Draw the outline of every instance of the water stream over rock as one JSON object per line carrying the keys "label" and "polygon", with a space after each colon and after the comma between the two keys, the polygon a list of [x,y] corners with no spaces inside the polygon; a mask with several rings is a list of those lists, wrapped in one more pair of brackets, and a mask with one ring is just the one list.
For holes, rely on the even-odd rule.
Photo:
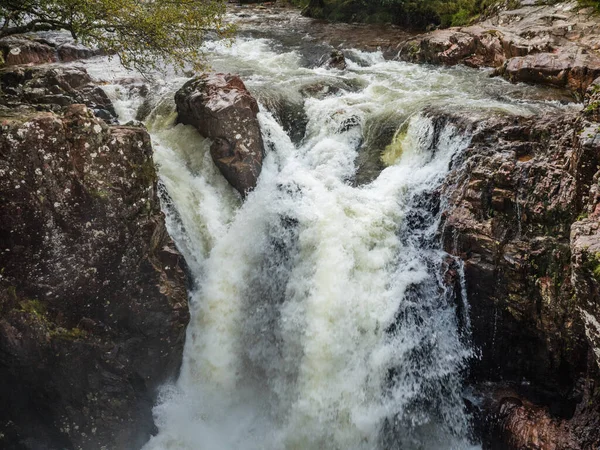
{"label": "water stream over rock", "polygon": [[[446,278],[453,259],[440,249],[439,231],[443,201],[437,190],[452,164],[469,142],[470,133],[458,124],[436,118],[435,109],[467,114],[527,116],[564,105],[546,100],[548,91],[488,78],[487,73],[464,68],[435,68],[385,60],[381,54],[345,49],[347,70],[319,68],[316,64],[328,51],[287,29],[246,26],[245,35],[232,43],[210,42],[205,45],[215,71],[239,73],[261,106],[259,118],[267,152],[258,185],[243,202],[217,171],[209,155],[210,143],[189,126],[175,125],[173,95],[185,79],[164,80],[155,88],[153,108],[146,122],[153,138],[169,229],[195,278],[183,365],[179,381],[165,388],[154,414],[159,433],[143,448],[147,450],[273,450],[460,449],[479,448],[471,440],[469,418],[463,403],[462,371],[474,351],[470,348],[464,291],[458,296]],[[142,99],[115,84],[106,86],[123,121],[131,119]],[[92,61],[85,64],[93,75],[107,79],[106,67]]]}

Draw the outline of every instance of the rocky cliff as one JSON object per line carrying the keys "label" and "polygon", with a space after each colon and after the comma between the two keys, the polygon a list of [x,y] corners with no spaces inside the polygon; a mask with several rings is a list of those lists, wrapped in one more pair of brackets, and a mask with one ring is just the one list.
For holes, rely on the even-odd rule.
{"label": "rocky cliff", "polygon": [[135,449],[145,442],[154,428],[151,412],[159,386],[177,373],[181,361],[185,327],[189,318],[183,261],[167,233],[157,194],[157,181],[149,135],[143,127],[114,125],[114,111],[106,95],[90,79],[85,70],[54,65],[38,67],[15,66],[0,71],[0,316],[0,447],[8,449]]}
{"label": "rocky cliff", "polygon": [[[600,126],[588,110],[581,113],[570,112],[527,118],[496,117],[478,122],[443,115],[437,120],[455,120],[473,133],[470,145],[455,164],[443,188],[442,197],[447,199],[442,235],[445,250],[463,259],[470,306],[473,342],[479,354],[472,364],[470,376],[483,398],[481,430],[488,439],[487,448],[512,449],[591,449],[600,445],[598,426],[600,422],[598,325],[600,300],[598,293],[598,241],[600,157]],[[591,86],[586,102],[592,102],[597,88]]]}

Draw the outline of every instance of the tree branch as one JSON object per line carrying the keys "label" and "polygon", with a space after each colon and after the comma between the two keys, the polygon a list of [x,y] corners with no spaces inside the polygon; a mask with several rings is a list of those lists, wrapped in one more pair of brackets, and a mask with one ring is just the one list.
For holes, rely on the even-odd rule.
{"label": "tree branch", "polygon": [[18,26],[9,27],[5,26],[0,30],[0,38],[8,36],[17,34],[21,34],[29,32],[45,31],[58,30],[63,29],[71,31],[71,26],[68,24],[60,22],[48,21],[43,21],[36,19],[24,25]]}

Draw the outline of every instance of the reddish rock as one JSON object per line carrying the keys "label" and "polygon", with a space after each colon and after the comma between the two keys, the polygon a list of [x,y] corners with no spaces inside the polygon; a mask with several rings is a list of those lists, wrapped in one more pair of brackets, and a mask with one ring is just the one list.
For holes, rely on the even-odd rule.
{"label": "reddish rock", "polygon": [[[481,352],[481,358],[473,361],[470,378],[476,382],[527,381],[527,390],[518,395],[522,404],[507,403],[495,417],[488,410],[486,420],[495,426],[489,449],[595,449],[600,443],[600,399],[596,390],[600,383],[600,276],[600,170],[600,124],[585,122],[591,114],[567,113],[562,115],[527,118],[494,118],[474,123],[473,140],[453,168],[441,191],[448,200],[443,231],[445,250],[464,259],[474,346]],[[597,89],[591,87],[586,103],[591,106]]]}
{"label": "reddish rock", "polygon": [[414,62],[424,62],[437,64],[454,65],[460,63],[468,56],[472,56],[476,48],[476,42],[472,35],[451,29],[446,30],[437,30],[429,34],[422,38],[418,38],[410,41],[404,45],[400,52],[401,58]]}
{"label": "reddish rock", "polygon": [[515,10],[503,11],[473,26],[439,30],[419,36],[400,45],[398,57],[408,61],[451,65],[462,64],[474,67],[488,67],[497,68],[496,74],[504,76],[512,81],[521,81],[565,87],[582,94],[596,77],[600,75],[600,56],[596,53],[600,46],[600,19],[587,9],[575,8],[573,4],[560,3],[556,5],[528,6]]}
{"label": "reddish rock", "polygon": [[26,64],[42,64],[56,62],[58,58],[55,50],[52,46],[19,36],[7,37],[0,40],[0,50],[3,54],[6,67],[7,66]]}
{"label": "reddish rock", "polygon": [[260,127],[257,117],[259,110],[257,103],[238,76],[227,74],[205,74],[187,82],[175,95],[179,123],[193,125],[203,136],[212,139],[211,156],[216,165],[230,184],[244,196],[255,187],[262,167],[264,148]]}
{"label": "reddish rock", "polygon": [[56,48],[57,55],[61,62],[70,62],[78,60],[85,59],[106,54],[103,50],[89,48],[79,44],[69,43],[64,44],[60,45]]}
{"label": "reddish rock", "polygon": [[512,58],[496,72],[515,83],[519,81],[567,87],[573,91],[584,92],[600,74],[600,58],[591,54],[583,54],[575,47],[571,47],[567,50],[563,50],[556,53],[542,53]]}

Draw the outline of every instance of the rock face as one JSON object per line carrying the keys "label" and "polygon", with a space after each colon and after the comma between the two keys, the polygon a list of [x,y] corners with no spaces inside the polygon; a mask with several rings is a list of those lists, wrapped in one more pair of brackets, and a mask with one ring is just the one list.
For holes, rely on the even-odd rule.
{"label": "rock face", "polygon": [[[26,92],[37,76],[20,70],[1,74],[3,91],[14,89],[1,100],[11,105],[0,109],[0,269],[0,431],[0,447],[8,449],[130,449],[139,447],[154,429],[151,412],[158,386],[176,375],[181,361],[185,327],[189,319],[183,261],[167,233],[157,194],[157,182],[148,132],[141,127],[109,126],[84,105],[70,105],[60,109],[46,101],[50,85],[37,87],[42,104],[16,105],[17,98],[35,103]],[[79,94],[68,91],[86,77],[68,70],[52,72],[59,94],[77,101]],[[9,75],[26,81],[20,86],[5,83]]]}
{"label": "rock face", "polygon": [[175,95],[179,122],[195,126],[201,135],[214,141],[211,147],[211,155],[216,165],[230,184],[244,196],[255,187],[261,171],[264,152],[264,147],[257,115],[259,111],[258,105],[238,76],[227,74],[205,74],[187,82]]}
{"label": "rock face", "polygon": [[113,106],[107,95],[99,86],[95,85],[85,69],[74,67],[63,67],[59,65],[47,65],[31,67],[19,66],[0,70],[0,105],[13,109],[17,108],[24,103],[34,105],[36,109],[60,111],[64,106],[78,103],[87,105],[94,113],[108,117],[110,121],[116,121],[116,114]]}
{"label": "rock face", "polygon": [[[472,383],[484,383],[486,391],[495,390],[494,384],[510,383],[518,403],[501,396],[485,412],[487,432],[493,436],[487,448],[518,449],[590,449],[600,446],[600,418],[599,321],[600,317],[599,252],[600,170],[600,124],[589,121],[595,112],[591,110],[584,114],[574,113],[528,118],[494,118],[471,125],[474,134],[471,143],[454,167],[443,188],[443,196],[448,198],[443,235],[445,250],[464,259],[474,344],[480,352],[480,358],[474,361],[470,375]],[[590,96],[585,102],[592,104],[594,100]]]}
{"label": "rock face", "polygon": [[600,75],[600,54],[596,51],[600,46],[600,20],[591,9],[580,8],[576,3],[561,3],[556,5],[536,6],[525,6],[516,10],[504,11],[489,19],[472,26],[439,30],[420,36],[400,45],[398,57],[404,60],[451,65],[462,63],[474,67],[497,67],[496,73],[512,81],[523,81],[565,87],[582,95],[593,80]]}

